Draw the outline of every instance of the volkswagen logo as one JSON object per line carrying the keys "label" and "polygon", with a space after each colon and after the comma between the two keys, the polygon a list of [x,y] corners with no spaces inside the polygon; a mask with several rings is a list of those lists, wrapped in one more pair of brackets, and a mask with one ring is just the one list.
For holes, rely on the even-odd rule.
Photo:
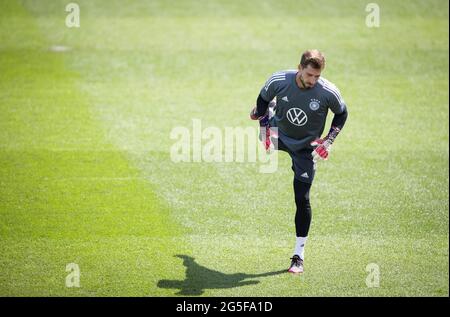
{"label": "volkswagen logo", "polygon": [[288,121],[297,126],[302,126],[306,124],[308,119],[306,113],[302,110],[298,108],[292,108],[288,110],[287,115]]}

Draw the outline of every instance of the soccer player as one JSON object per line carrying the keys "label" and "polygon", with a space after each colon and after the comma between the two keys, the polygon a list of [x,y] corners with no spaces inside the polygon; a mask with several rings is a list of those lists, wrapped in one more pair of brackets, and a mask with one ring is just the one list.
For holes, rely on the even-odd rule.
{"label": "soccer player", "polygon": [[[272,144],[278,144],[276,149],[288,152],[292,160],[292,168],[294,172],[294,179],[293,183],[296,207],[295,223],[296,233],[296,243],[290,267],[288,271],[292,273],[303,273],[304,249],[308,235],[312,216],[309,195],[315,173],[317,160],[327,160],[332,145],[347,120],[347,107],[337,87],[320,75],[325,66],[325,57],[319,50],[308,50],[302,54],[298,69],[276,72],[267,80],[257,99],[257,105],[252,110],[249,117],[253,120],[258,120],[263,132],[262,137],[267,151]],[[321,138],[325,125],[328,109],[332,111],[334,115],[329,132],[325,137]],[[277,143],[273,139],[277,137]],[[278,129],[270,129],[274,127]]]}

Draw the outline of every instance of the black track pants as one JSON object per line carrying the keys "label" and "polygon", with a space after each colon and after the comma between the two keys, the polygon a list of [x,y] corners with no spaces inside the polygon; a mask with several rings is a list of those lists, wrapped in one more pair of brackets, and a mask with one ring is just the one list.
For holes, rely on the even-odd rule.
{"label": "black track pants", "polygon": [[309,193],[311,186],[311,184],[304,182],[302,182],[294,178],[294,188],[296,208],[295,222],[296,232],[296,237],[307,237],[309,231],[312,215],[310,203],[309,198]]}

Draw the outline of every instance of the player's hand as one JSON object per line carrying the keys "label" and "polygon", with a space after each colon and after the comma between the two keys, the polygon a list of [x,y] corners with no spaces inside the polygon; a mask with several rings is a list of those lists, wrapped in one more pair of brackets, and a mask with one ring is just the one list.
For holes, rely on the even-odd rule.
{"label": "player's hand", "polygon": [[331,147],[331,142],[325,138],[323,139],[316,139],[315,141],[311,142],[311,145],[315,148],[312,153],[313,159],[315,162],[319,160],[327,160]]}

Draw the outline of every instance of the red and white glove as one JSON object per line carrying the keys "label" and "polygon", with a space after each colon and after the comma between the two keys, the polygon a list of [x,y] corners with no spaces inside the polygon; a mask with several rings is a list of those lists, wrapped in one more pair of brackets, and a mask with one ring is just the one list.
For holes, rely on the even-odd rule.
{"label": "red and white glove", "polygon": [[271,147],[272,143],[270,137],[271,131],[269,126],[268,125],[266,126],[261,126],[260,129],[260,133],[263,134],[264,132],[264,139],[263,144],[264,142],[264,147],[267,153],[270,153],[271,151]]}
{"label": "red and white glove", "polygon": [[331,149],[332,142],[329,139],[325,138],[323,139],[317,139],[312,142],[311,141],[311,146],[314,146],[315,148],[312,152],[312,154],[314,162],[316,162],[320,159],[321,160],[327,160],[328,158],[329,153]]}
{"label": "red and white glove", "polygon": [[276,129],[271,128],[269,124],[269,120],[274,114],[274,109],[276,105],[275,101],[271,101],[268,106],[266,113],[262,116],[256,116],[257,109],[256,105],[250,113],[250,118],[253,120],[259,120],[260,129],[260,133],[259,137],[262,142],[267,153],[269,153],[273,150],[275,146],[272,142],[271,137],[278,138],[278,133]]}

